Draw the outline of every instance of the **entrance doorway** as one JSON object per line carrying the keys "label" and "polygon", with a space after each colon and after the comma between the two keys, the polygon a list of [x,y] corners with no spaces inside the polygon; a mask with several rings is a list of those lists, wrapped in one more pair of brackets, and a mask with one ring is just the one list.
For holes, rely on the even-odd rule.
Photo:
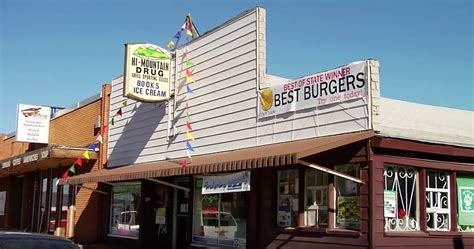
{"label": "entrance doorway", "polygon": [[[190,208],[189,205],[190,192],[182,189],[174,188],[174,195],[173,222],[173,240],[172,249],[185,249],[189,241],[188,242],[189,235],[188,224]],[[179,186],[189,189],[189,178],[177,178],[174,183]]]}

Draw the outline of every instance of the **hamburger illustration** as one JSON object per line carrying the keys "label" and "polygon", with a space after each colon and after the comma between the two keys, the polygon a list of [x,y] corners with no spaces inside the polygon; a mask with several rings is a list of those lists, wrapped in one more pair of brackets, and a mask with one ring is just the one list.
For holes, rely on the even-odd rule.
{"label": "hamburger illustration", "polygon": [[273,93],[271,89],[272,88],[264,88],[260,93],[259,91],[260,102],[261,106],[264,111],[267,111],[272,107],[273,103]]}

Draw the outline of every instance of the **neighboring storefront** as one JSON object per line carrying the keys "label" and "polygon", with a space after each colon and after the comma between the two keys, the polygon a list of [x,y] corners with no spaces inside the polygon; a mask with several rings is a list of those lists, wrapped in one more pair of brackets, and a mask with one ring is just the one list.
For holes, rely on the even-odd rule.
{"label": "neighboring storefront", "polygon": [[[70,237],[74,236],[72,227],[96,231],[97,226],[78,222],[78,217],[92,219],[97,219],[97,210],[91,212],[93,203],[87,203],[94,200],[94,186],[86,186],[58,185],[58,180],[65,177],[69,170],[69,175],[75,175],[101,169],[99,154],[104,145],[97,142],[96,138],[100,130],[104,117],[107,119],[108,111],[108,96],[111,86],[104,86],[102,93],[77,103],[73,107],[59,110],[50,116],[41,114],[39,110],[50,108],[40,107],[21,106],[19,115],[26,120],[18,121],[26,124],[24,129],[19,127],[16,135],[12,134],[1,141],[2,153],[0,163],[0,229],[27,231],[53,234]],[[82,240],[92,239],[79,236],[75,239]],[[74,171],[70,166],[75,165]],[[42,122],[35,121],[35,117]],[[84,211],[89,204],[88,211]],[[76,213],[76,220],[72,214]]]}
{"label": "neighboring storefront", "polygon": [[[139,80],[124,90],[124,76],[111,81],[110,116],[114,117],[113,125],[108,125],[107,168],[60,180],[60,185],[98,184],[98,189],[108,195],[100,195],[101,219],[97,220],[99,242],[112,245],[116,248],[154,248],[157,244],[164,248],[217,247],[226,248],[366,248],[418,246],[452,248],[457,244],[474,245],[471,212],[472,180],[474,176],[474,145],[470,137],[469,122],[472,112],[426,106],[380,98],[379,62],[375,60],[358,61],[331,70],[290,81],[266,74],[265,25],[265,9],[257,8],[245,12],[167,54],[158,47],[150,44],[128,46],[127,53],[140,57],[146,51],[147,58],[129,60]],[[147,67],[170,70],[171,93],[161,94],[146,88],[157,84],[141,80],[151,76],[139,74]],[[139,93],[172,97],[166,102],[140,102],[148,96],[131,99]],[[151,57],[171,59],[169,65],[154,61]],[[449,117],[452,122],[436,117]]]}

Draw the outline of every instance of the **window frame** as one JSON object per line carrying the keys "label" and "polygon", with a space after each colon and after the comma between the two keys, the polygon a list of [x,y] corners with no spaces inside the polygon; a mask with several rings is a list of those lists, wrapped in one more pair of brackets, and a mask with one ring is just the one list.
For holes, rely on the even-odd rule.
{"label": "window frame", "polygon": [[[451,185],[450,176],[449,172],[438,170],[426,169],[426,180],[424,186],[425,208],[425,216],[428,220],[428,214],[433,213],[433,220],[436,221],[438,220],[438,214],[445,214],[447,218],[447,228],[438,228],[436,223],[432,223],[436,226],[433,228],[429,227],[427,219],[426,222],[426,227],[427,231],[451,231],[451,210],[452,212],[451,203]],[[446,193],[447,198],[446,202],[447,208],[437,207],[429,207],[428,193]],[[445,184],[447,188],[437,188],[437,186],[431,187],[430,184],[430,173],[435,173],[435,178],[439,178],[440,177],[436,174],[443,173],[446,180]],[[441,202],[443,197],[438,196],[437,204],[442,204]],[[437,180],[435,179],[435,185],[437,185]]]}
{"label": "window frame", "polygon": [[[130,239],[139,240],[140,236],[140,232],[138,232],[137,236],[119,235],[121,234],[112,233],[111,228],[112,230],[113,214],[113,207],[114,199],[113,201],[114,193],[114,187],[120,186],[131,185],[136,185],[140,186],[140,197],[138,201],[139,208],[141,204],[142,192],[143,188],[142,183],[141,181],[135,181],[131,182],[126,182],[114,183],[114,184],[110,189],[110,196],[109,200],[110,202],[109,209],[109,214],[107,228],[107,236],[112,237],[125,238]],[[139,226],[140,224],[140,219],[138,222]],[[136,211],[139,212],[139,210]]]}

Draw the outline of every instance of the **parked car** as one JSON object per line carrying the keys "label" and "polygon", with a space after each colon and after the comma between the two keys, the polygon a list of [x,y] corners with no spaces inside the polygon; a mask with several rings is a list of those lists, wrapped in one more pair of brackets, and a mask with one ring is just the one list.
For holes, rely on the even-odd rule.
{"label": "parked car", "polygon": [[27,233],[21,232],[10,232],[4,231],[0,233],[0,249],[80,249],[77,245],[71,241],[64,238],[46,234]]}

